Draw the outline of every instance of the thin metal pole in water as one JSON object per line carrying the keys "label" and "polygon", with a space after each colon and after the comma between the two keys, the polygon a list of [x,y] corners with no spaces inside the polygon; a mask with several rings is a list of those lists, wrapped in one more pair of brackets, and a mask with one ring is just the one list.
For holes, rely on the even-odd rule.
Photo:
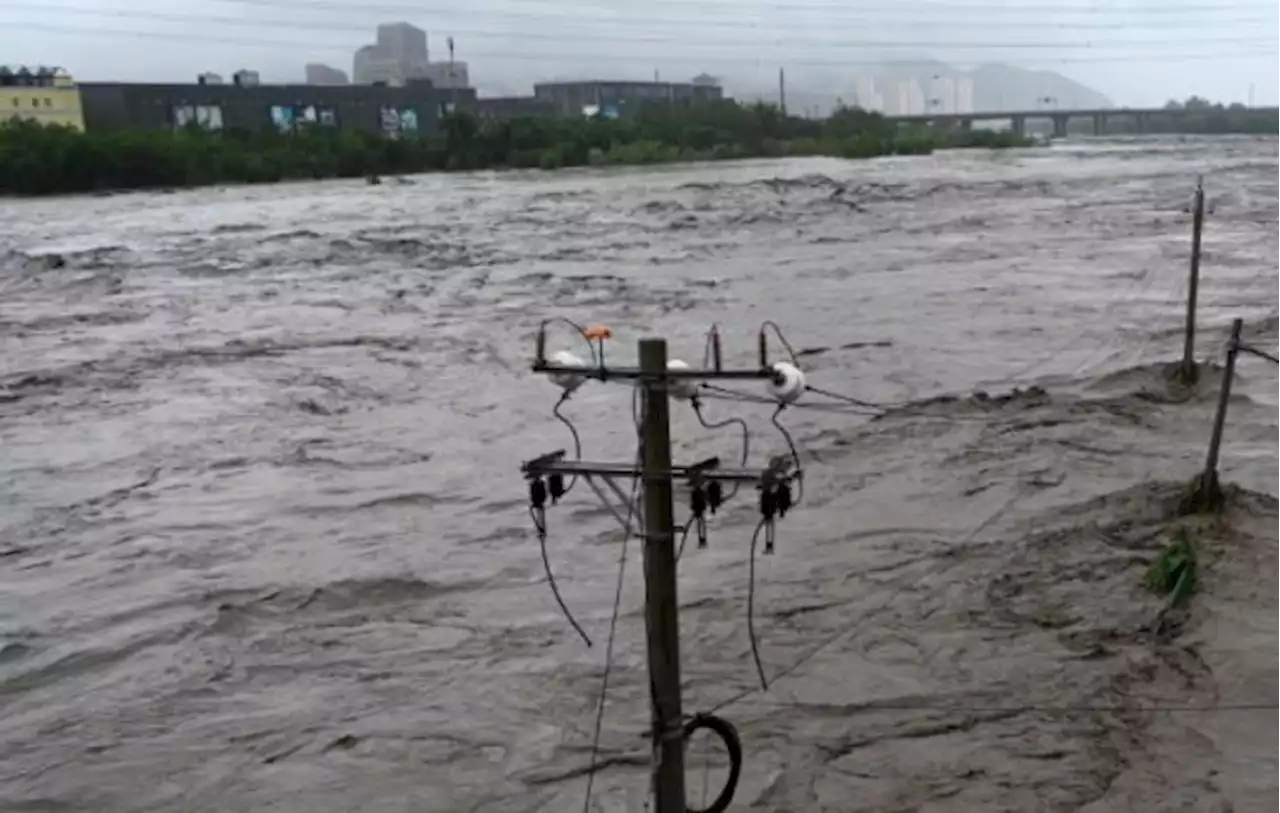
{"label": "thin metal pole in water", "polygon": [[657,813],[686,813],[686,804],[683,750],[684,746],[680,675],[679,636],[669,417],[669,399],[666,379],[667,343],[660,339],[646,339],[639,342],[639,362],[644,378],[643,492],[645,529],[644,558],[648,662],[652,701],[652,729],[656,764],[653,776],[653,789]]}
{"label": "thin metal pole in water", "polygon": [[1235,364],[1239,349],[1243,320],[1238,318],[1233,320],[1222,383],[1206,463],[1204,475],[1206,487],[1216,486],[1219,457]]}
{"label": "thin metal pole in water", "polygon": [[1197,374],[1194,355],[1195,347],[1195,334],[1202,233],[1204,214],[1204,195],[1202,179],[1198,179],[1193,205],[1193,228],[1188,289],[1184,352],[1181,371],[1183,381],[1189,384],[1195,382]]}

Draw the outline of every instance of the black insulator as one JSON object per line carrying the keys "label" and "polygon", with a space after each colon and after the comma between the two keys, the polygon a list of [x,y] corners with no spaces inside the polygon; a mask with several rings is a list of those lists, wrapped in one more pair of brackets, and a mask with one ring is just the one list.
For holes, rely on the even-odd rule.
{"label": "black insulator", "polygon": [[777,499],[773,490],[767,487],[760,490],[760,499],[759,503],[760,511],[764,519],[771,520],[775,515],[777,508]]}
{"label": "black insulator", "polygon": [[722,486],[718,481],[712,481],[707,487],[706,492],[707,502],[711,512],[714,515],[719,507],[722,505],[724,500]]}
{"label": "black insulator", "polygon": [[696,517],[698,537],[698,545],[699,549],[705,549],[707,546],[707,528],[705,519],[701,516]]}
{"label": "black insulator", "polygon": [[691,492],[691,510],[695,517],[701,517],[705,512],[707,508],[707,496],[701,486],[694,486]]}
{"label": "black insulator", "polygon": [[535,478],[530,481],[530,497],[531,505],[536,508],[541,508],[545,505],[547,498],[547,489],[545,484],[541,478]]}
{"label": "black insulator", "polygon": [[788,484],[782,483],[777,487],[776,496],[776,503],[779,517],[785,517],[788,510],[792,507],[793,501],[791,490]]}
{"label": "black insulator", "polygon": [[553,505],[564,495],[566,490],[563,475],[559,473],[554,473],[548,477],[548,489]]}

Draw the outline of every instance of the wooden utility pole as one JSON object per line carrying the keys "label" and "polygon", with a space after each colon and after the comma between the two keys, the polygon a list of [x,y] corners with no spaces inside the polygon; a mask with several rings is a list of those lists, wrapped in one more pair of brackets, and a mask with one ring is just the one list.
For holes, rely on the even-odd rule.
{"label": "wooden utility pole", "polygon": [[1194,357],[1197,302],[1203,221],[1204,217],[1204,195],[1202,179],[1199,178],[1193,200],[1193,225],[1184,345],[1184,351],[1180,372],[1182,380],[1185,384],[1194,384],[1198,375]]}
{"label": "wooden utility pole", "polygon": [[[669,412],[671,383],[716,380],[773,380],[778,376],[768,361],[762,333],[759,369],[722,369],[717,340],[714,369],[669,369],[665,339],[643,339],[639,344],[639,367],[569,366],[547,362],[545,332],[539,330],[533,371],[552,376],[553,380],[591,379],[636,383],[643,389],[644,410],[640,441],[643,454],[638,468],[635,460],[625,463],[591,462],[565,459],[565,450],[557,450],[525,462],[520,469],[531,482],[572,475],[582,476],[629,533],[631,529],[629,497],[614,480],[641,478],[644,516],[644,568],[646,587],[646,631],[651,699],[651,718],[654,753],[653,790],[656,813],[687,813],[684,771],[685,722],[682,711],[673,496],[673,481],[739,483],[763,486],[788,480],[796,474],[773,466],[762,469],[724,468],[716,457],[688,465],[674,465],[671,459]],[[628,505],[621,512],[615,509],[595,480],[605,480],[613,494]]]}
{"label": "wooden utility pole", "polygon": [[660,813],[684,813],[686,803],[683,760],[683,721],[681,701],[678,610],[669,425],[669,397],[665,375],[667,368],[667,348],[664,339],[646,339],[639,342],[639,366],[644,378],[643,498],[645,527],[644,566],[646,589],[646,621],[648,660],[652,698],[652,728],[656,761],[654,780],[656,810]]}

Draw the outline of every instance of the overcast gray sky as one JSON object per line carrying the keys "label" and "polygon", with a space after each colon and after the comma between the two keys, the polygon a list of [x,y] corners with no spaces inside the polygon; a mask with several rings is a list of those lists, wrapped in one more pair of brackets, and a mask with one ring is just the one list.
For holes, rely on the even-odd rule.
{"label": "overcast gray sky", "polygon": [[961,67],[990,61],[1053,70],[1103,92],[1120,105],[1148,105],[1195,94],[1218,100],[1276,104],[1280,93],[1278,0],[1022,0],[700,0],[170,0],[0,0],[0,59],[10,64],[58,64],[82,80],[188,81],[205,69],[228,74],[241,66],[260,70],[264,81],[300,81],[304,63],[318,60],[350,72],[352,50],[371,40],[376,22],[405,20],[427,30],[434,59],[447,57],[446,36],[454,36],[458,59],[468,61],[472,81],[484,92],[522,92],[537,80],[573,76],[686,78],[703,71],[726,78],[729,87],[771,87],[779,65],[786,67],[790,84],[806,89],[851,94],[853,80],[868,64],[931,58]]}

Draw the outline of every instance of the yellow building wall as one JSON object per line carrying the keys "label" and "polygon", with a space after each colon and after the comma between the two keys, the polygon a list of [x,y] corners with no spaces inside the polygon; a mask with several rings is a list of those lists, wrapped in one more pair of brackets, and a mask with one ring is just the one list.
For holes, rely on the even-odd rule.
{"label": "yellow building wall", "polygon": [[12,119],[30,119],[43,124],[59,124],[71,126],[78,130],[84,130],[84,119],[79,91],[75,87],[39,86],[0,86],[0,121]]}

